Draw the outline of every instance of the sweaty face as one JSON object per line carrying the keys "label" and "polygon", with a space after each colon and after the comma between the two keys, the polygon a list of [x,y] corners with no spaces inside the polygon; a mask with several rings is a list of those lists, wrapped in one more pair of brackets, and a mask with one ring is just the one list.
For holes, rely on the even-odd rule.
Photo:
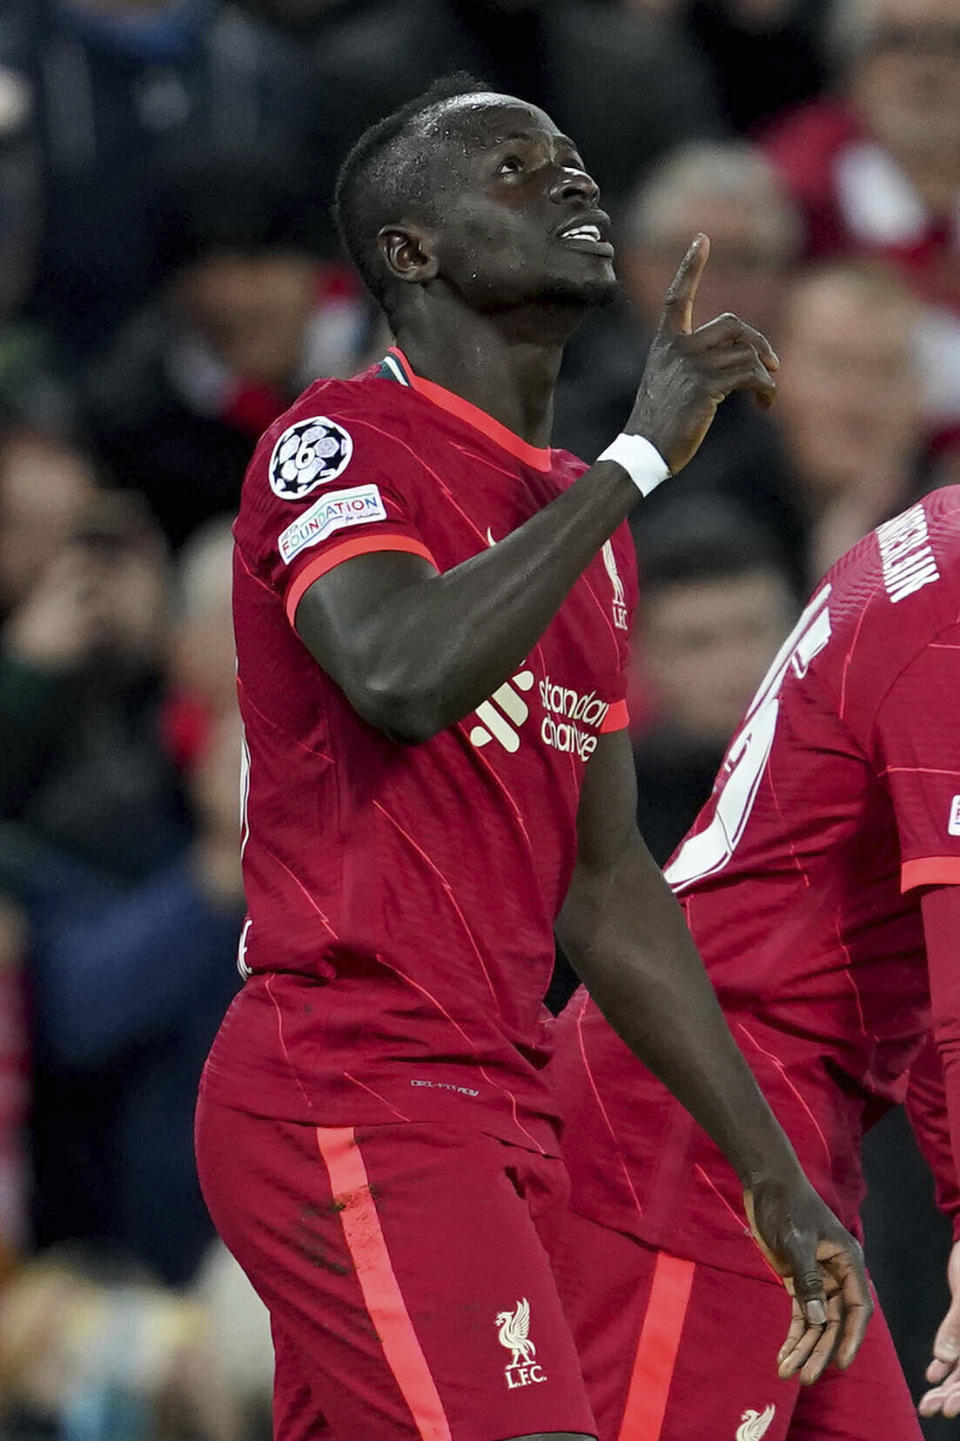
{"label": "sweaty face", "polygon": [[431,142],[440,148],[434,231],[440,278],[474,309],[488,313],[538,302],[553,302],[585,308],[608,301],[616,290],[609,219],[599,207],[599,191],[574,146],[541,110],[500,96],[470,95],[444,109]]}

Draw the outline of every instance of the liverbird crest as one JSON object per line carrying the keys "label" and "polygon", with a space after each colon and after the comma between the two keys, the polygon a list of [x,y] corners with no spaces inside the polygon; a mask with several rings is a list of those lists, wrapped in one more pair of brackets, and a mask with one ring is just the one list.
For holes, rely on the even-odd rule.
{"label": "liverbird crest", "polygon": [[774,1417],[776,1406],[772,1402],[761,1413],[753,1409],[748,1409],[743,1412],[741,1418],[741,1424],[737,1427],[735,1441],[760,1441],[767,1431]]}
{"label": "liverbird crest", "polygon": [[504,1311],[497,1314],[496,1321],[499,1343],[513,1354],[509,1366],[514,1367],[529,1365],[536,1355],[536,1347],[529,1337],[530,1317],[529,1301],[525,1298],[518,1301],[514,1311]]}

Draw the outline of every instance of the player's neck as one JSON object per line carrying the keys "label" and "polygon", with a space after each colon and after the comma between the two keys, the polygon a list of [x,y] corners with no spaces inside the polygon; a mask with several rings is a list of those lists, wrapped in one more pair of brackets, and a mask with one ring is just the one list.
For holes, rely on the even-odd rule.
{"label": "player's neck", "polygon": [[502,317],[461,316],[447,325],[423,324],[419,316],[397,327],[397,342],[416,373],[472,403],[533,446],[550,446],[553,417],[554,392],[563,352],[563,341],[550,342],[534,341],[515,324],[504,325]]}

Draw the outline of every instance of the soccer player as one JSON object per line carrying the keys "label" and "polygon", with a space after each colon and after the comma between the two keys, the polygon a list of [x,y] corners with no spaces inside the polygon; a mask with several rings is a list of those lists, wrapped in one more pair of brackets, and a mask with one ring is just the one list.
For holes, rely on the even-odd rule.
{"label": "soccer player", "polygon": [[553,390],[564,343],[577,321],[615,287],[608,219],[574,146],[539,109],[477,89],[434,92],[366,132],[345,163],[337,196],[347,248],[388,316],[398,346],[358,380],[317,382],[264,436],[249,468],[236,527],[235,611],[241,708],[248,743],[242,852],[249,912],[240,947],[246,982],[210,1053],[198,1110],[198,1159],[206,1198],[220,1231],[271,1309],[276,1356],[276,1433],[284,1441],[331,1434],[345,1441],[471,1441],[594,1436],[594,1425],[542,1238],[566,1196],[554,1105],[544,1079],[547,1031],[542,1003],[553,960],[553,929],[626,1038],[709,1130],[752,1193],[760,1230],[805,1303],[801,1350],[851,1359],[870,1306],[856,1245],[809,1186],[729,1033],[674,900],[635,832],[623,673],[635,584],[626,518],[645,490],[686,463],[731,389],[771,400],[776,359],[764,338],[730,315],[692,331],[691,306],[708,245],[699,237],[680,266],[626,431],[592,469],[548,447]]}
{"label": "soccer player", "polygon": [[[821,1194],[853,1230],[863,1190],[859,1147],[865,1128],[905,1094],[919,1139],[935,1169],[941,1203],[957,1224],[960,1208],[953,1154],[960,1155],[960,573],[960,486],[934,493],[866,537],[828,572],[764,679],[726,755],[711,798],[666,868],[737,1042]],[[708,1435],[726,1441],[911,1441],[919,1427],[885,1324],[878,1315],[850,1371],[830,1373],[811,1391],[773,1379],[783,1295],[749,1235],[735,1177],[719,1151],[618,1039],[582,990],[561,1017],[553,1077],[563,1112],[573,1207],[555,1265],[603,1441],[699,1441]],[[924,1410],[958,1409],[956,1306],[938,1338]],[[952,1152],[936,1050],[924,1042],[931,1024],[932,1017],[946,1077]]]}

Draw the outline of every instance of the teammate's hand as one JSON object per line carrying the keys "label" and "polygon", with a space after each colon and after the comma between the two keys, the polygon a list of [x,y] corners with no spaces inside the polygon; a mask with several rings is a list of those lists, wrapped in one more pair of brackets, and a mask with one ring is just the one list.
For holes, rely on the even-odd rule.
{"label": "teammate's hand", "polygon": [[755,1240],[793,1298],[793,1315],[788,1333],[778,1355],[778,1374],[783,1380],[798,1374],[803,1385],[813,1384],[831,1361],[842,1370],[849,1366],[861,1344],[873,1307],[860,1245],[839,1222],[801,1173],[789,1182],[765,1181],[744,1193],[746,1209]]}
{"label": "teammate's hand", "polygon": [[766,409],[774,402],[776,391],[773,374],[780,364],[766,337],[732,314],[725,314],[692,331],[693,302],[709,253],[709,239],[701,233],[693,241],[670,286],[626,431],[646,437],[659,451],[674,474],[696,453],[722,400],[735,390],[750,391]]}
{"label": "teammate's hand", "polygon": [[937,1332],[933,1347],[934,1358],[927,1368],[926,1379],[934,1385],[921,1397],[918,1409],[922,1416],[944,1415],[950,1419],[960,1414],[960,1240],[952,1248],[948,1263],[947,1278],[951,1296],[950,1306]]}

